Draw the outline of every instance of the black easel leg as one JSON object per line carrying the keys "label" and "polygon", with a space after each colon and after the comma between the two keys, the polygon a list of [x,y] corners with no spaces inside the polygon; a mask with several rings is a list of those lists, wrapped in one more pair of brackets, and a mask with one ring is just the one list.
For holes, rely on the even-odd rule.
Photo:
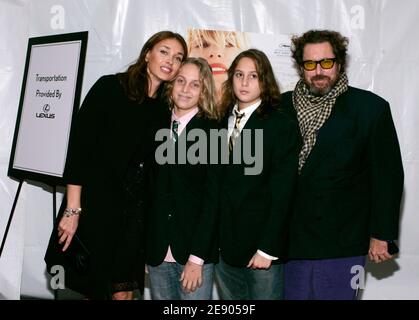
{"label": "black easel leg", "polygon": [[9,217],[7,225],[5,231],[2,241],[0,249],[0,259],[2,254],[6,240],[11,223],[15,209],[20,192],[23,182],[23,180],[20,180],[19,183],[17,191]]}
{"label": "black easel leg", "polygon": [[56,217],[56,186],[52,186],[53,190],[53,194],[52,192],[53,198],[53,224],[55,223]]}
{"label": "black easel leg", "polygon": [[[52,186],[53,190],[52,194],[53,198],[53,226],[55,225],[56,215],[56,185]],[[58,300],[58,290],[56,289],[54,289],[54,300]]]}

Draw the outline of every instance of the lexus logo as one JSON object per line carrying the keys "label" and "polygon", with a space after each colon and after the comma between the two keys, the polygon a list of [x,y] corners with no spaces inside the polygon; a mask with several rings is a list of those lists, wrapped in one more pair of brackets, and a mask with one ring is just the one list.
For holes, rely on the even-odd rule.
{"label": "lexus logo", "polygon": [[44,104],[42,107],[42,109],[43,111],[39,113],[36,113],[36,117],[38,118],[49,119],[53,119],[55,118],[55,114],[53,113],[49,113],[51,109],[51,106],[48,104]]}
{"label": "lexus logo", "polygon": [[49,104],[45,104],[43,107],[43,111],[46,113],[48,113],[50,110],[50,105]]}

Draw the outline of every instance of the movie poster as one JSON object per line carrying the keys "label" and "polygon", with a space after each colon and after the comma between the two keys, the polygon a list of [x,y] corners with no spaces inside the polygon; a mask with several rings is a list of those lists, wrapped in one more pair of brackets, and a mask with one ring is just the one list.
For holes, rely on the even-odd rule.
{"label": "movie poster", "polygon": [[279,34],[274,35],[270,34],[262,34],[243,32],[200,29],[188,28],[186,37],[188,46],[188,55],[192,57],[202,57],[206,59],[210,65],[213,73],[217,91],[217,101],[219,101],[222,83],[227,79],[227,71],[233,60],[240,52],[251,48],[255,48],[264,52],[270,60],[277,80],[282,93],[293,89],[298,80],[298,75],[294,67],[290,49],[291,45],[290,36]]}

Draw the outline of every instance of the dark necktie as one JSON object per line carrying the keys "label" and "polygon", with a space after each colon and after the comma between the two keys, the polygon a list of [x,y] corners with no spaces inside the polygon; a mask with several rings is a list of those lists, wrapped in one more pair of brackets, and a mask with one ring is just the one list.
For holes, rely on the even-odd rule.
{"label": "dark necktie", "polygon": [[175,120],[173,120],[172,123],[172,138],[175,143],[178,139],[178,130],[179,122]]}
{"label": "dark necktie", "polygon": [[235,123],[234,128],[230,137],[229,142],[229,151],[231,152],[233,148],[235,141],[240,134],[239,125],[241,120],[245,114],[243,113],[239,113],[238,111],[234,110],[235,118]]}

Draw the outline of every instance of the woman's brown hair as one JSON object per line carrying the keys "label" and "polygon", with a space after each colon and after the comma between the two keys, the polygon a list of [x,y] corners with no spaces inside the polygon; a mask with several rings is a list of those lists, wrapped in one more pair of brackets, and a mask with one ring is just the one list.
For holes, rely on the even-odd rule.
{"label": "woman's brown hair", "polygon": [[148,52],[152,50],[155,45],[160,42],[167,39],[176,39],[182,46],[184,51],[183,62],[186,58],[187,52],[187,46],[185,40],[180,34],[169,31],[161,31],[150,37],[143,46],[139,56],[136,62],[130,66],[128,68],[126,72],[118,74],[118,78],[127,95],[130,99],[140,103],[148,96],[149,84],[149,78],[147,72],[147,67],[146,56]]}

